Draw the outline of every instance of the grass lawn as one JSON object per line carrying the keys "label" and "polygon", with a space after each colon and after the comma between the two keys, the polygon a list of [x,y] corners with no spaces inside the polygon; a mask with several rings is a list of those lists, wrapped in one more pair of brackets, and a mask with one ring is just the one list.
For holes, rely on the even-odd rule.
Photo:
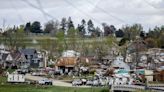
{"label": "grass lawn", "polygon": [[61,87],[55,86],[43,87],[39,86],[37,87],[33,85],[25,85],[21,84],[23,85],[16,84],[12,84],[14,85],[8,84],[9,85],[5,84],[7,85],[0,85],[0,92],[109,92],[108,88],[77,88],[73,87],[75,88],[71,87],[73,88],[69,87]]}
{"label": "grass lawn", "polygon": [[[2,83],[6,83],[7,78],[5,77],[0,76],[0,86]],[[0,92],[1,92],[1,91],[0,90]]]}
{"label": "grass lawn", "polygon": [[24,84],[12,84],[6,83],[6,77],[4,77],[0,76],[0,92],[109,92],[109,89],[107,88],[100,88],[96,87],[92,88],[85,88],[71,87],[67,87],[51,86],[43,86],[45,87],[41,86],[32,85]]}

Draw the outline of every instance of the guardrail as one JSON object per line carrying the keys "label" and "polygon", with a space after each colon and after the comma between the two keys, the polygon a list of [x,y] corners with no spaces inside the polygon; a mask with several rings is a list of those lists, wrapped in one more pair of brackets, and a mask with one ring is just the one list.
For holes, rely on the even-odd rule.
{"label": "guardrail", "polygon": [[122,91],[130,91],[143,90],[146,88],[143,86],[129,85],[112,85],[111,92],[116,91],[116,90],[119,91],[119,90]]}
{"label": "guardrail", "polygon": [[148,84],[149,87],[164,87],[164,84]]}
{"label": "guardrail", "polygon": [[155,91],[160,92],[164,92],[164,84],[151,84],[150,86],[150,83],[147,87],[145,86],[131,85],[112,85],[111,88],[110,92],[111,90],[111,92],[118,91],[130,91],[133,92],[131,91],[145,90],[151,90],[157,92]]}

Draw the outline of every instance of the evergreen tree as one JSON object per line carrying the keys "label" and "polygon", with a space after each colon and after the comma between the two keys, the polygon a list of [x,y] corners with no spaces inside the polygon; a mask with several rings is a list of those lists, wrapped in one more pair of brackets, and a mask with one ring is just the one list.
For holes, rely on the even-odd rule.
{"label": "evergreen tree", "polygon": [[74,25],[72,20],[70,16],[68,19],[68,30],[75,27],[74,26]]}
{"label": "evergreen tree", "polygon": [[61,22],[60,26],[61,25],[62,32],[63,30],[65,33],[67,25],[67,21],[66,18],[62,18]]}
{"label": "evergreen tree", "polygon": [[32,23],[31,28],[31,32],[34,33],[42,33],[41,26],[40,22],[36,21]]}

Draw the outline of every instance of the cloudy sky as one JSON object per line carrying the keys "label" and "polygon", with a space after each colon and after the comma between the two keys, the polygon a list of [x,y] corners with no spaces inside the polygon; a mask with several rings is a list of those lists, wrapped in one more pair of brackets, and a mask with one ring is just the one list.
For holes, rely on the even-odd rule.
{"label": "cloudy sky", "polygon": [[0,27],[6,26],[4,27],[16,25],[23,24],[30,21],[41,21],[43,26],[46,21],[51,20],[58,20],[60,21],[62,17],[67,17],[71,16],[75,24],[80,23],[81,19],[87,19],[85,20],[91,19],[94,21],[95,25],[99,25],[100,26],[102,22],[105,22],[109,24],[113,24],[118,28],[125,24],[131,25],[135,23],[141,23],[146,31],[148,28],[152,28],[157,25],[159,26],[164,24],[164,0],[0,0]]}

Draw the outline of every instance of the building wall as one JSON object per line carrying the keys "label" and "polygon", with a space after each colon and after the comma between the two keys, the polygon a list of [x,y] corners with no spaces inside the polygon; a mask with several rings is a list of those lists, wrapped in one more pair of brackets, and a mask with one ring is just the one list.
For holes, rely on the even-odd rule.
{"label": "building wall", "polygon": [[149,82],[153,81],[153,70],[145,70],[145,74],[146,76],[145,77],[147,80]]}

